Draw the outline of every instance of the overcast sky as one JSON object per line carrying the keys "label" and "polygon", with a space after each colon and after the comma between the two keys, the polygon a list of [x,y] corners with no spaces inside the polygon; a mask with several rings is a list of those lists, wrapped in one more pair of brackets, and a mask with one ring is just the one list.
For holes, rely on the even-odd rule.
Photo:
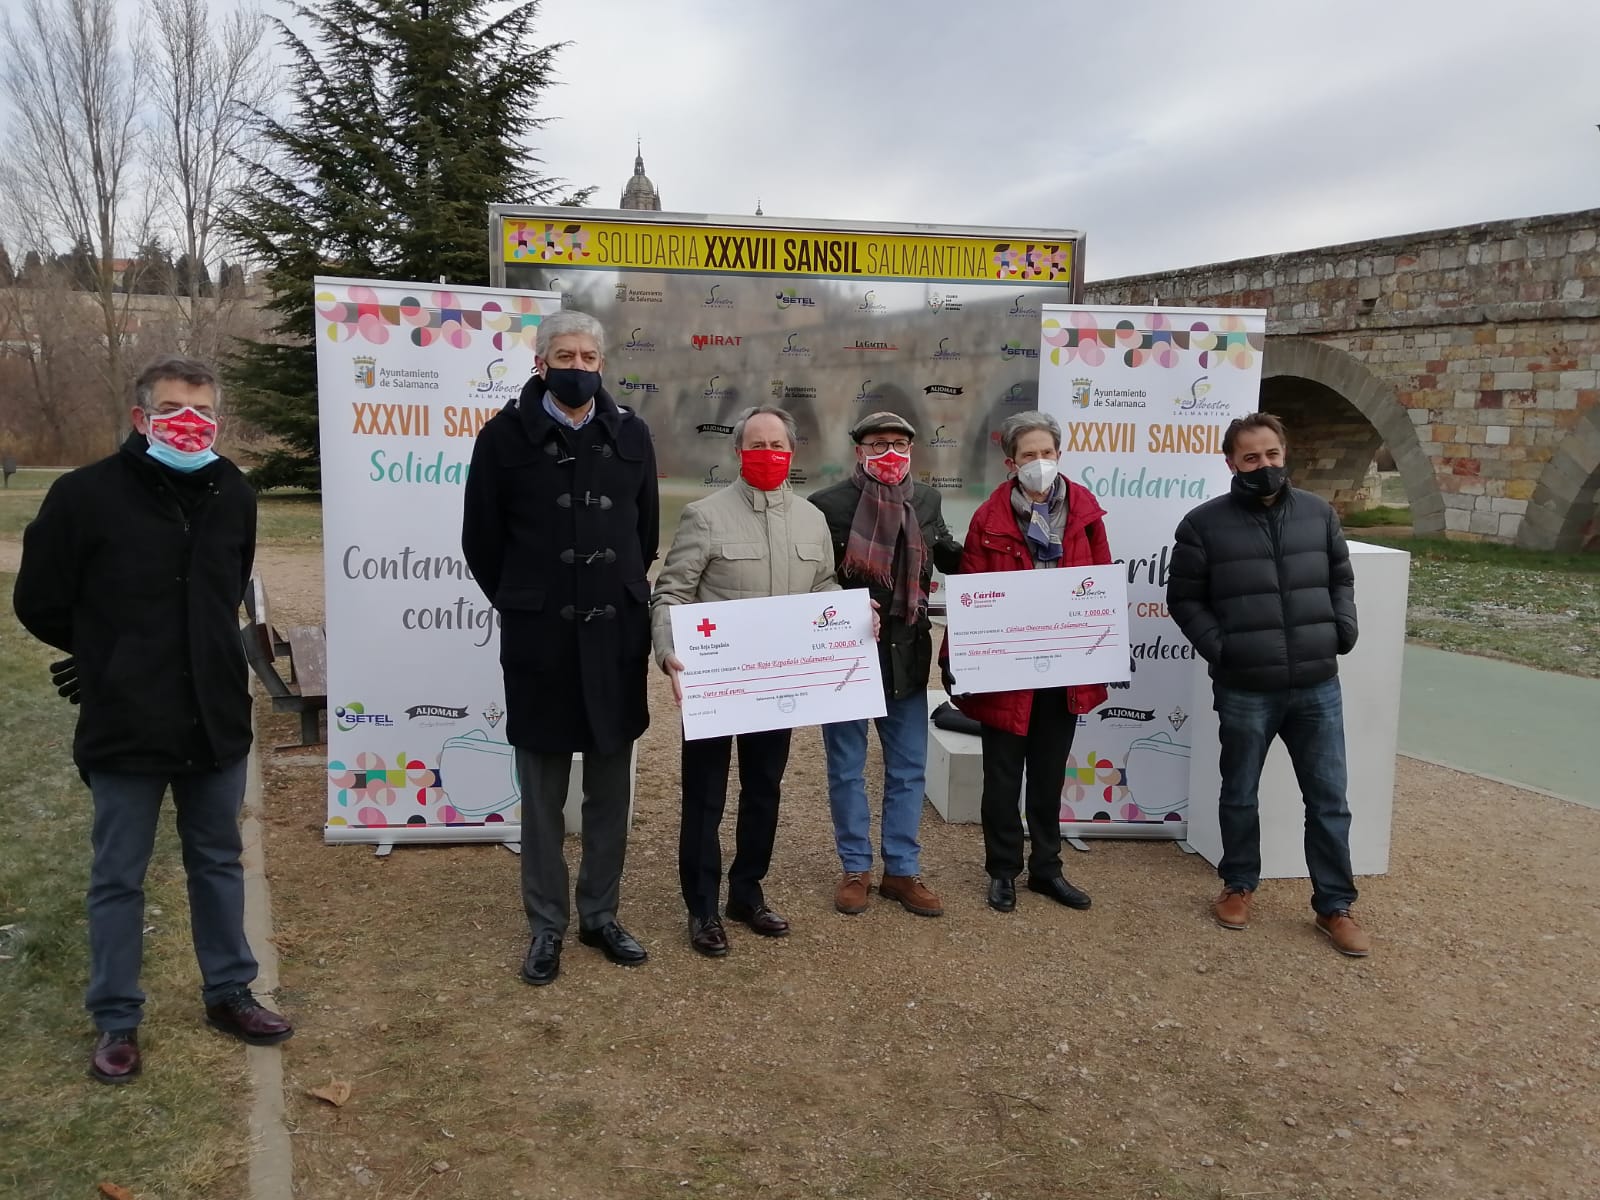
{"label": "overcast sky", "polygon": [[767,215],[1084,229],[1090,279],[1479,221],[1600,206],[1600,2],[1589,0],[1235,1],[1229,4],[1064,0],[544,0],[541,41],[568,41],[545,111],[560,118],[536,140],[552,174],[599,187],[594,202],[614,207],[641,135],[646,166],[670,211],[750,213],[759,197]]}

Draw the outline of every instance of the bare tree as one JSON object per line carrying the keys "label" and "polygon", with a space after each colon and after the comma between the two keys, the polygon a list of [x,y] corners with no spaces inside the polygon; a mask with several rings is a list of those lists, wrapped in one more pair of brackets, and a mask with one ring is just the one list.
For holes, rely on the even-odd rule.
{"label": "bare tree", "polygon": [[264,48],[269,21],[258,9],[240,9],[214,22],[208,0],[147,0],[146,24],[154,36],[151,107],[153,111],[148,165],[156,195],[172,231],[180,268],[173,289],[188,328],[186,351],[215,356],[217,303],[206,302],[204,282],[227,249],[221,237],[221,221],[233,192],[244,182],[243,154],[257,137],[251,113],[267,105],[275,76]]}
{"label": "bare tree", "polygon": [[124,301],[117,292],[116,253],[126,236],[127,209],[134,192],[138,140],[140,53],[138,40],[119,37],[114,0],[11,0],[2,25],[8,48],[0,75],[0,93],[9,104],[4,162],[0,166],[0,190],[25,245],[47,250],[53,245],[81,243],[91,248],[98,268],[95,293],[104,347],[102,378],[108,431],[114,438],[123,421],[126,383]]}

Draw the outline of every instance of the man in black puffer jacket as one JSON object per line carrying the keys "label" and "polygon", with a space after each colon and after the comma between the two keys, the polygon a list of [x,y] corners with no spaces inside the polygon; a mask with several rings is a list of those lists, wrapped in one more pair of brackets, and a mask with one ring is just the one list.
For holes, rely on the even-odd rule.
{"label": "man in black puffer jacket", "polygon": [[208,1023],[252,1045],[272,1045],[291,1036],[290,1024],[250,995],[258,966],[243,931],[244,894],[239,823],[251,739],[251,698],[238,618],[256,547],[256,501],[240,470],[214,452],[220,396],[215,374],[200,362],[168,356],[149,365],[136,382],[131,434],[118,453],[57,479],[26,532],[13,600],[18,619],[34,636],[72,656],[61,692],[80,705],[73,757],[90,788],[94,810],[88,908],[90,980],[85,1004],[101,1034],[91,1056],[90,1075],[105,1083],[126,1083],[141,1071],[137,1034],[145,997],[139,987],[145,879],[164,793],[172,789]]}
{"label": "man in black puffer jacket", "polygon": [[1326,500],[1286,484],[1286,430],[1272,414],[1254,413],[1229,425],[1223,447],[1234,476],[1230,494],[1212,499],[1190,512],[1177,529],[1167,595],[1170,614],[1209,665],[1220,726],[1222,784],[1218,810],[1224,852],[1217,868],[1225,886],[1212,908],[1219,925],[1234,930],[1246,928],[1260,873],[1258,784],[1273,737],[1283,738],[1302,788],[1306,814],[1305,852],[1312,883],[1316,924],[1342,953],[1358,958],[1370,953],[1370,940],[1348,911],[1357,896],[1350,860],[1346,760],[1337,657],[1353,648],[1358,634],[1353,573],[1338,517]]}

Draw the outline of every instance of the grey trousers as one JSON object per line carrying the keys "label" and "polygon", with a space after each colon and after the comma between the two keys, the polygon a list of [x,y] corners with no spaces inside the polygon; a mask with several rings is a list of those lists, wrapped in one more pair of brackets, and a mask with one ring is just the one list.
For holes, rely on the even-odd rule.
{"label": "grey trousers", "polygon": [[[523,900],[532,935],[551,932],[564,936],[569,924],[568,873],[563,851],[564,823],[563,813],[573,756],[565,753],[537,753],[518,748],[515,756],[522,800],[521,869]],[[615,921],[626,849],[632,746],[613,754],[583,754],[582,853],[575,895],[581,929],[593,930]]]}
{"label": "grey trousers", "polygon": [[163,796],[171,785],[187,883],[192,939],[201,974],[203,1003],[210,1005],[255,981],[258,966],[244,934],[244,890],[239,819],[248,765],[243,761],[215,773],[175,776],[89,772],[94,811],[91,839],[93,855],[87,899],[90,969],[85,1005],[99,1031],[124,1031],[139,1026],[145,996],[140,987],[144,921],[144,881],[153,849]]}

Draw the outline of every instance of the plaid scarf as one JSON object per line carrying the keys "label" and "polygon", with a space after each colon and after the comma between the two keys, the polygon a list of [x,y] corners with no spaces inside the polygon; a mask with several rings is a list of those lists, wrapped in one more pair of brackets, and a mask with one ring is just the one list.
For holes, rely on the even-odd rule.
{"label": "plaid scarf", "polygon": [[918,619],[927,602],[922,580],[926,549],[920,526],[913,507],[913,484],[909,475],[897,485],[885,484],[871,477],[858,462],[853,480],[860,493],[841,569],[893,593],[888,616],[910,623]]}
{"label": "plaid scarf", "polygon": [[1067,489],[1065,480],[1057,476],[1047,502],[1035,503],[1030,501],[1019,484],[1013,487],[1011,494],[1012,507],[1033,559],[1039,564],[1055,564],[1063,555],[1063,536],[1067,514]]}

